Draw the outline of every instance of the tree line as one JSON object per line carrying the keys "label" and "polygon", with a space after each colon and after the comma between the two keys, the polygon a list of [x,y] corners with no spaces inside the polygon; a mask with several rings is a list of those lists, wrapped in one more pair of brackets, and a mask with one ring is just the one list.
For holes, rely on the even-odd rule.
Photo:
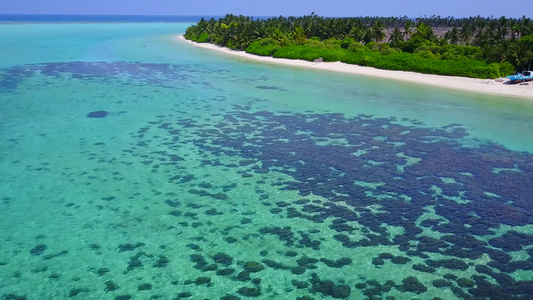
{"label": "tree line", "polygon": [[[533,59],[533,22],[525,17],[519,19],[474,17],[458,19],[450,17],[443,18],[439,16],[423,17],[414,20],[406,17],[387,17],[326,18],[313,14],[301,17],[279,17],[264,19],[256,19],[246,16],[229,14],[217,20],[213,18],[209,20],[201,19],[197,24],[187,28],[185,38],[195,41],[211,43],[260,55],[287,56],[291,58],[312,59],[318,54],[326,60],[351,61],[353,63],[390,69],[398,69],[438,74],[494,78],[527,68]],[[412,66],[402,67],[401,61],[408,61],[415,59],[422,66]],[[468,71],[469,66],[480,71]],[[462,70],[454,70],[454,65]]]}

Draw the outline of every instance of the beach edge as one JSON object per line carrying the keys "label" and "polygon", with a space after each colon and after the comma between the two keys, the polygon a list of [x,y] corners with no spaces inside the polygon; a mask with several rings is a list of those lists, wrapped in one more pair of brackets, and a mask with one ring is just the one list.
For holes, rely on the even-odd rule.
{"label": "beach edge", "polygon": [[433,86],[452,90],[463,91],[500,96],[506,96],[519,98],[533,100],[533,86],[529,85],[516,85],[504,84],[504,81],[492,79],[480,79],[429,74],[425,74],[407,71],[385,70],[337,62],[322,62],[318,63],[301,60],[296,60],[254,55],[241,51],[233,50],[208,43],[199,43],[185,39],[184,34],[175,36],[175,40],[180,41],[201,48],[213,50],[242,58],[271,64],[284,65],[309,69],[330,71],[378,78]]}

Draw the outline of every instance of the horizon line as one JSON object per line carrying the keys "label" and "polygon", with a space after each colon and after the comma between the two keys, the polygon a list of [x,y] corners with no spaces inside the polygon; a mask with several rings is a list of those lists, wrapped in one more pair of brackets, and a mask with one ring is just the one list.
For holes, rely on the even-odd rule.
{"label": "horizon line", "polygon": [[86,14],[72,13],[61,13],[57,14],[39,13],[0,13],[0,17],[3,16],[44,16],[81,17],[85,16],[98,17],[183,17],[208,18],[223,17],[227,15],[245,16],[248,17],[265,19],[266,18],[289,17],[299,17],[316,15],[317,16],[327,18],[362,18],[366,17],[377,18],[399,18],[397,19],[405,18],[413,20],[420,18],[437,18],[446,19],[450,18],[459,19],[480,18],[491,19],[498,19],[502,18],[518,20],[522,18],[532,19],[524,15],[521,17],[512,17],[502,16],[496,17],[493,15],[489,16],[473,15],[466,17],[445,16],[435,15],[428,16],[426,15],[422,15],[414,17],[405,15],[395,16],[378,16],[376,15],[372,16],[368,15],[364,16],[363,15],[357,16],[334,16],[320,15],[313,13],[307,14],[303,14],[299,16],[293,15],[283,15],[261,16],[227,13],[219,15],[211,15],[207,14],[203,15],[193,14],[98,14],[90,13]]}

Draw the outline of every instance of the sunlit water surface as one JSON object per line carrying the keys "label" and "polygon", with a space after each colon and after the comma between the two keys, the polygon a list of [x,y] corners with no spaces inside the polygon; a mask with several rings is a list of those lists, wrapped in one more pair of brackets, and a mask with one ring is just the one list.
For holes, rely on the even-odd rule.
{"label": "sunlit water surface", "polygon": [[121,24],[68,23],[62,24],[0,24],[0,220],[0,298],[5,299],[180,299],[408,299],[533,298],[533,101],[471,94],[370,78],[255,63],[191,46],[175,39],[189,25],[182,23],[127,23]]}

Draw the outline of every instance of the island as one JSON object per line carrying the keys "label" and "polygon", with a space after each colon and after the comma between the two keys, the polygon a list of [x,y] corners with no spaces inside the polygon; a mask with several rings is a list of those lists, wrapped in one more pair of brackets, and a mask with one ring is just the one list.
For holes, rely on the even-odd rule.
{"label": "island", "polygon": [[284,17],[261,19],[243,16],[227,15],[223,18],[206,20],[202,19],[196,24],[188,27],[183,37],[197,45],[258,60],[373,76],[429,84],[448,88],[529,98],[533,98],[533,89],[532,85],[510,86],[508,80],[501,78],[520,70],[527,70],[533,58],[533,23],[525,17],[519,20],[502,18],[496,19],[479,17],[464,19],[442,18],[438,17],[413,19],[404,18],[324,18],[312,14],[304,17]]}

